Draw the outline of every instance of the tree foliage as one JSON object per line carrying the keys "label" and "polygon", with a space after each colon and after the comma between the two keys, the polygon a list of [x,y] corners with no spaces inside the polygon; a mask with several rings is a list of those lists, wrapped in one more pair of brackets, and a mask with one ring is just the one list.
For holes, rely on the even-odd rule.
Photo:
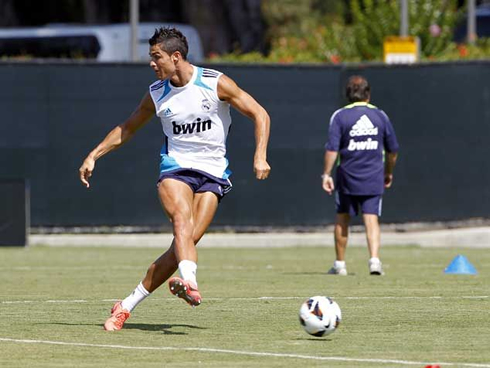
{"label": "tree foliage", "polygon": [[[270,54],[263,58],[260,54],[248,55],[231,54],[220,59],[226,61],[299,62],[324,62],[329,63],[371,61],[381,61],[383,57],[383,42],[386,36],[398,35],[400,28],[400,0],[351,0],[347,1],[335,0],[324,1],[316,0],[263,0],[263,13],[269,28],[268,36],[271,46]],[[464,10],[457,7],[457,0],[408,0],[409,18],[409,35],[419,37],[421,60],[479,58],[488,57],[488,42],[483,40],[473,47],[464,47],[465,52],[461,52],[462,47],[452,43],[454,29]]]}

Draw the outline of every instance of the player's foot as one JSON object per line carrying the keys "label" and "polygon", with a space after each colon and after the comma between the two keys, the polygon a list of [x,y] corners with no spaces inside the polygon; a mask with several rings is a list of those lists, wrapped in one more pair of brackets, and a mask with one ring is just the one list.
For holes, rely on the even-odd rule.
{"label": "player's foot", "polygon": [[178,297],[183,299],[190,305],[194,307],[200,305],[202,299],[196,285],[190,281],[184,280],[178,277],[174,277],[169,280],[169,286],[170,292]]}
{"label": "player's foot", "polygon": [[373,275],[384,275],[384,273],[382,267],[382,262],[377,258],[371,258],[368,263],[369,267],[370,274]]}
{"label": "player's foot", "polygon": [[122,308],[121,301],[115,303],[111,310],[111,317],[108,318],[104,325],[104,330],[109,331],[116,331],[122,329],[125,322],[130,316],[130,312],[127,310]]}
{"label": "player's foot", "polygon": [[347,274],[347,270],[344,261],[343,265],[340,265],[336,262],[334,262],[334,265],[329,270],[327,273],[327,274],[332,275],[337,275],[346,276]]}

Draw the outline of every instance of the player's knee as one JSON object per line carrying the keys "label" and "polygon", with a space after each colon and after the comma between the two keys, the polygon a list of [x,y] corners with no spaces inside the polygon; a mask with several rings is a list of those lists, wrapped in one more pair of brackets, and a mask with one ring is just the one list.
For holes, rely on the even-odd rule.
{"label": "player's knee", "polygon": [[336,220],[336,226],[343,227],[341,228],[346,228],[348,227],[350,222],[350,218],[346,216],[338,216]]}
{"label": "player's knee", "polygon": [[343,229],[347,229],[349,226],[349,220],[341,219],[343,220],[337,220],[337,223],[336,221],[335,226],[340,227]]}
{"label": "player's knee", "polygon": [[194,229],[194,225],[192,219],[182,215],[176,214],[178,215],[174,216],[172,221],[174,230],[175,237],[188,237],[192,238],[193,237]]}

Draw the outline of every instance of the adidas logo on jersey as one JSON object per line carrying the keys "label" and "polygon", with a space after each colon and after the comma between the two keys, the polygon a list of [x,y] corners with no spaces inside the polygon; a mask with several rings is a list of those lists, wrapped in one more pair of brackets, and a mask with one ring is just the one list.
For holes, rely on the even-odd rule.
{"label": "adidas logo on jersey", "polygon": [[377,135],[378,133],[378,128],[374,126],[374,125],[368,117],[367,115],[362,115],[360,119],[353,125],[349,134],[351,137],[360,136],[373,135]]}
{"label": "adidas logo on jersey", "polygon": [[198,133],[203,132],[211,128],[212,121],[210,119],[202,121],[201,118],[197,118],[194,122],[186,124],[179,125],[174,121],[172,121],[173,129],[173,133],[177,135],[178,134],[191,134],[195,132]]}
{"label": "adidas logo on jersey", "polygon": [[172,110],[171,112],[170,108],[166,108],[163,112],[164,115],[166,116],[170,116],[172,114]]}

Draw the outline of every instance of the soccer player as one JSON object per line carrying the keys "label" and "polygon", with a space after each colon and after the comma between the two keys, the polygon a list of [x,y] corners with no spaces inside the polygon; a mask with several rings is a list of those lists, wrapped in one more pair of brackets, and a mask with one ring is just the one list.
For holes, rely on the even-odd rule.
{"label": "soccer player", "polygon": [[[394,129],[387,115],[381,110],[370,104],[370,87],[366,79],[360,76],[352,76],[348,81],[346,88],[346,96],[350,104],[334,112],[330,120],[329,135],[324,158],[324,171],[322,177],[322,187],[330,196],[336,189],[336,209],[337,213],[334,231],[336,259],[328,274],[347,275],[345,256],[348,238],[349,223],[351,216],[358,215],[359,209],[362,213],[370,257],[368,264],[371,275],[383,275],[382,263],[379,258],[380,238],[380,229],[378,217],[381,216],[382,202],[382,196],[385,188],[390,188],[393,181],[393,171],[396,161],[399,147]],[[335,185],[332,176],[333,166],[338,159]]]}
{"label": "soccer player", "polygon": [[113,306],[111,315],[104,325],[105,330],[112,331],[121,329],[135,307],[155,290],[179,269],[180,276],[169,279],[169,290],[192,306],[197,306],[202,302],[196,278],[197,262],[196,245],[210,225],[220,201],[231,188],[226,151],[226,140],[231,124],[230,105],[254,121],[256,146],[253,163],[253,169],[258,180],[265,180],[271,170],[266,158],[270,127],[270,118],[265,109],[231,79],[218,71],[192,65],[187,61],[188,43],[180,31],[174,28],[159,28],[149,40],[151,61],[150,65],[159,80],[152,84],[138,106],[125,122],[115,127],[85,159],[79,170],[80,180],[88,188],[96,160],[125,143],[156,114],[161,119],[164,135],[164,143],[160,153],[160,172],[157,189],[160,201],[172,224],[174,238],[168,250],[150,265],[145,277],[127,297]]}

